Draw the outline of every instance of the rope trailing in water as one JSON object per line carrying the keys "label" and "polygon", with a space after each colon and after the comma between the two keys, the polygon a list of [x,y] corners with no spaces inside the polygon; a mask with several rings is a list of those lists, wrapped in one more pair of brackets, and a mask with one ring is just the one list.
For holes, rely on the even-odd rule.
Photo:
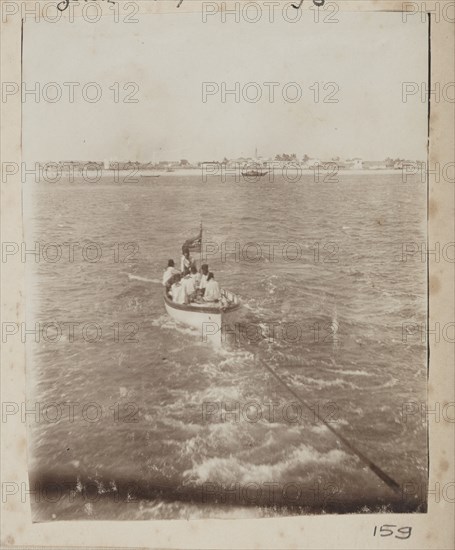
{"label": "rope trailing in water", "polygon": [[348,440],[317,414],[316,410],[307,405],[303,400],[272,368],[267,365],[264,361],[260,360],[260,362],[272,375],[276,379],[306,408],[312,411],[316,416],[344,445],[367,465],[373,473],[381,479],[385,483],[396,493],[400,493],[401,489],[399,484],[378,466],[374,463],[366,456],[349,442]]}

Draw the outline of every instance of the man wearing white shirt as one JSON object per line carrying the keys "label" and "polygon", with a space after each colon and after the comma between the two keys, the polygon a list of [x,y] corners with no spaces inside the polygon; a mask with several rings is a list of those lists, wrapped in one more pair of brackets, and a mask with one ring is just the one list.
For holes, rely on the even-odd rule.
{"label": "man wearing white shirt", "polygon": [[190,253],[188,249],[184,249],[183,252],[181,259],[181,271],[183,275],[185,275],[190,272],[192,266],[195,265],[195,261],[190,257]]}
{"label": "man wearing white shirt", "polygon": [[181,280],[181,276],[179,274],[175,275],[176,282],[172,285],[171,290],[172,299],[175,303],[179,304],[183,304],[187,303],[187,295],[186,291],[185,286]]}
{"label": "man wearing white shirt", "polygon": [[182,282],[184,286],[188,301],[189,302],[193,301],[196,295],[197,285],[197,281],[195,277],[197,274],[197,269],[192,265],[191,272],[183,278]]}
{"label": "man wearing white shirt", "polygon": [[174,260],[170,259],[168,262],[168,266],[166,270],[164,272],[162,282],[163,286],[167,286],[170,280],[174,275],[179,274],[179,272],[175,267]]}
{"label": "man wearing white shirt", "polygon": [[197,270],[196,266],[194,264],[191,268],[191,277],[193,278],[194,282],[195,290],[199,289],[200,287],[201,279],[201,275]]}
{"label": "man wearing white shirt", "polygon": [[208,272],[209,274],[208,264],[203,264],[201,267],[201,277],[199,285],[199,289],[201,289],[202,296],[204,294],[207,282]]}
{"label": "man wearing white shirt", "polygon": [[221,298],[221,294],[220,289],[218,283],[214,279],[214,275],[211,271],[207,277],[207,282],[203,298],[204,302],[218,302]]}

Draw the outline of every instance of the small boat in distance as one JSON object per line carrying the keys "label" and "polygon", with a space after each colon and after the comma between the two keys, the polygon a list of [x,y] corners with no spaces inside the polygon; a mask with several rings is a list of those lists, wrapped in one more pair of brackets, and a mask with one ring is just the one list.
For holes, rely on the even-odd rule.
{"label": "small boat in distance", "polygon": [[242,176],[253,177],[261,177],[267,175],[269,172],[269,170],[259,168],[257,169],[243,169],[241,172]]}
{"label": "small boat in distance", "polygon": [[258,155],[258,150],[256,146],[254,160],[250,160],[248,165],[248,163],[244,165],[241,171],[241,175],[247,177],[261,177],[267,175],[269,172],[269,170],[265,169],[262,161]]}

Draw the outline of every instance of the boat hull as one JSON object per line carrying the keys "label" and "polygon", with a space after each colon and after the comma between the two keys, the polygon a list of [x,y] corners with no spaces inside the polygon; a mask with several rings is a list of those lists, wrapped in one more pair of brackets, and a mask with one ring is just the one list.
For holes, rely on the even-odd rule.
{"label": "boat hull", "polygon": [[165,308],[169,316],[179,323],[194,328],[203,342],[210,342],[216,345],[221,345],[223,337],[223,325],[230,324],[234,322],[240,307],[240,302],[237,296],[229,293],[233,300],[231,304],[224,308],[214,306],[190,304],[175,304],[164,292],[164,302]]}

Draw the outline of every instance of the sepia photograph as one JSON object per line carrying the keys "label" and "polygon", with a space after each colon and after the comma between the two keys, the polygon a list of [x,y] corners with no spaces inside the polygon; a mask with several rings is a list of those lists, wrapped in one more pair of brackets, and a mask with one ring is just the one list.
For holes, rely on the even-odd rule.
{"label": "sepia photograph", "polygon": [[[22,13],[20,82],[2,81],[2,104],[20,102],[21,163],[2,161],[2,185],[19,180],[22,239],[3,238],[2,267],[21,266],[24,272],[22,318],[3,317],[2,346],[24,346],[25,400],[3,399],[2,422],[22,422],[26,430],[27,479],[22,486],[12,479],[1,494],[26,502],[34,524],[65,522],[191,520],[270,520],[315,516],[376,515],[369,527],[370,545],[387,536],[395,545],[412,537],[411,517],[426,515],[436,484],[430,485],[429,421],[453,426],[453,401],[433,399],[429,362],[432,342],[454,344],[454,317],[430,321],[430,292],[439,292],[438,281],[430,280],[429,263],[453,264],[453,242],[430,240],[429,219],[436,213],[431,184],[454,187],[454,162],[430,162],[431,101],[453,103],[453,82],[435,84],[431,70],[431,17],[418,11],[340,9],[338,2],[75,2],[65,0],[41,9],[39,17]],[[439,500],[453,505],[453,482],[438,484]],[[439,468],[449,471],[450,448]]]}
{"label": "sepia photograph", "polygon": [[324,13],[337,24],[318,23],[310,11],[292,24],[293,13],[277,12],[272,25],[267,14],[253,23],[238,16],[224,17],[208,9],[206,14],[144,16],[129,33],[114,22],[24,25],[23,93],[34,98],[23,105],[25,243],[17,253],[25,256],[30,305],[20,336],[26,340],[30,481],[44,496],[32,504],[35,521],[82,519],[243,518],[301,514],[393,511],[425,513],[428,466],[425,404],[427,373],[427,349],[424,334],[427,306],[427,270],[421,256],[426,254],[428,101],[421,101],[420,87],[428,85],[428,24],[416,18],[403,24],[401,14]]}

